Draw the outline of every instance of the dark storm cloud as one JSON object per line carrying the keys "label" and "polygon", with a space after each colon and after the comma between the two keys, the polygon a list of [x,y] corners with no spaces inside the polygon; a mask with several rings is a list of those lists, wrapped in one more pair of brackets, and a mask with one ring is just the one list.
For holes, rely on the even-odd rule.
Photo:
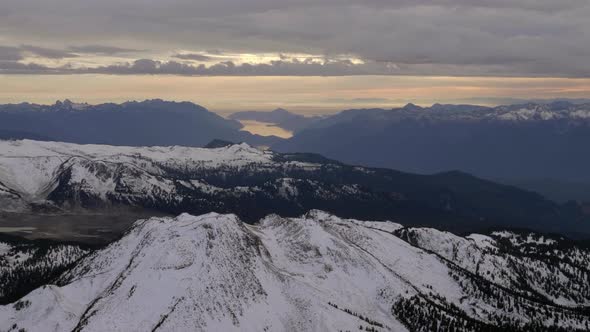
{"label": "dark storm cloud", "polygon": [[[193,50],[222,49],[231,53],[303,53],[323,56],[346,55],[365,59],[364,72],[371,73],[377,68],[398,68],[393,73],[424,75],[506,75],[584,77],[590,76],[587,60],[590,56],[590,1],[584,0],[281,0],[206,0],[200,1],[178,0],[109,0],[86,2],[74,0],[2,0],[0,4],[0,37],[14,44],[33,44],[40,38],[57,45],[82,44],[88,40],[107,41],[121,49],[143,49],[170,54],[170,50]],[[306,75],[313,64],[268,64],[264,67],[257,65],[240,65],[237,69],[219,68],[227,72],[283,72],[292,75]],[[339,76],[351,74],[351,66],[340,66]],[[187,71],[172,61],[170,70]],[[145,52],[137,57],[152,57],[154,53]],[[84,51],[71,48],[67,52],[80,53]],[[325,72],[334,73],[331,64],[330,69],[322,68]],[[357,66],[352,72],[357,73],[362,66]],[[389,70],[380,73],[390,74]]]}

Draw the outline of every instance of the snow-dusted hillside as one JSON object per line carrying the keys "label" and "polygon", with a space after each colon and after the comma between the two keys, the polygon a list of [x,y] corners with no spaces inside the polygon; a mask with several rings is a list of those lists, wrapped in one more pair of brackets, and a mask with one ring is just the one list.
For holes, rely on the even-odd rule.
{"label": "snow-dusted hillside", "polygon": [[452,262],[466,271],[479,275],[486,280],[524,296],[566,307],[590,306],[590,293],[589,274],[590,258],[588,250],[565,244],[563,239],[551,238],[533,233],[494,232],[488,236],[475,234],[465,237],[460,237],[450,233],[426,228],[406,228],[396,231],[396,235],[417,247],[424,249]]}
{"label": "snow-dusted hillside", "polygon": [[46,241],[26,241],[14,239],[0,239],[0,303],[5,303],[12,302],[26,294],[33,289],[60,275],[68,267],[90,251],[86,248],[82,248],[78,245],[70,244],[55,243]]}
{"label": "snow-dusted hillside", "polygon": [[[562,274],[567,269],[555,269],[541,264],[542,259],[531,254],[529,263],[514,271],[504,267],[496,256],[510,262],[523,256],[518,250],[508,251],[498,244],[500,238],[508,238],[514,246],[551,245],[550,241],[539,242],[538,237],[522,238],[510,232],[488,236],[474,235],[464,238],[429,229],[405,229],[399,224],[344,220],[320,211],[312,211],[299,218],[282,218],[272,214],[254,225],[244,224],[234,215],[208,214],[196,217],[186,214],[173,218],[154,218],[139,221],[117,242],[84,258],[59,279],[58,284],[39,288],[17,302],[0,308],[0,330],[53,331],[284,331],[334,331],[343,330],[400,331],[492,331],[496,330],[537,331],[588,329],[590,318],[582,306],[588,304],[588,266],[590,252],[582,248],[575,251],[577,265],[567,281]],[[527,295],[507,284],[511,278],[529,280],[535,276],[523,272],[529,271],[569,283],[570,291],[555,287],[556,292],[545,298],[532,286]],[[492,274],[510,273],[510,277],[495,279],[487,276],[491,268]],[[556,247],[551,251],[561,259],[562,248]],[[570,297],[572,288],[580,291],[576,298]]]}

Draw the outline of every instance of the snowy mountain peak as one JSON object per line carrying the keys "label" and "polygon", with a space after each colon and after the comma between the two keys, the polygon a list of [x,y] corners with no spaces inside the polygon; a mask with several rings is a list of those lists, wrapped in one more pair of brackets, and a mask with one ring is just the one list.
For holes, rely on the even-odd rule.
{"label": "snowy mountain peak", "polygon": [[[0,308],[0,330],[23,329],[30,331],[93,331],[118,330],[133,331],[160,330],[173,331],[198,330],[251,331],[301,330],[310,331],[367,329],[377,331],[414,331],[425,316],[442,329],[459,326],[459,331],[470,331],[498,326],[524,332],[533,327],[585,329],[589,320],[582,307],[590,303],[585,275],[590,252],[576,248],[560,249],[553,255],[574,255],[575,260],[562,266],[551,267],[539,252],[532,256],[518,253],[518,245],[507,252],[500,244],[501,239],[475,234],[465,238],[431,229],[407,229],[395,224],[342,219],[316,209],[297,219],[270,215],[256,225],[243,224],[236,216],[213,213],[197,216],[182,214],[175,218],[154,218],[137,221],[120,240],[86,257],[59,278],[57,285],[39,288],[15,303]],[[571,286],[566,289],[541,281],[558,277]],[[531,286],[519,289],[521,281]]]}

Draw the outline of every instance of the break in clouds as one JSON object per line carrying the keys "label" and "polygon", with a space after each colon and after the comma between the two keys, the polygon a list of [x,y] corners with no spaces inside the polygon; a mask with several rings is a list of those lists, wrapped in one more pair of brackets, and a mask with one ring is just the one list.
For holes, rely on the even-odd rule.
{"label": "break in clouds", "polygon": [[204,1],[172,0],[81,1],[73,0],[5,0],[0,3],[0,74],[61,74],[95,73],[116,74],[233,75],[417,75],[449,75],[590,77],[590,67],[586,64],[590,53],[590,3],[586,0],[453,0],[247,0],[208,0]]}

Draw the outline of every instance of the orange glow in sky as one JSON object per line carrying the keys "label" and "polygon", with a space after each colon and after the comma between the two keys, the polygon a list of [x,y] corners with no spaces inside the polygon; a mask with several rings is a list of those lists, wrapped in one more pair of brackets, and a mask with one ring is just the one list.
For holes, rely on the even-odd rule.
{"label": "orange glow in sky", "polygon": [[410,102],[423,105],[435,103],[465,103],[495,105],[506,99],[565,98],[584,98],[590,95],[590,79],[542,78],[389,76],[281,77],[189,77],[166,75],[117,76],[113,75],[0,75],[0,103],[32,102],[45,104],[68,98],[77,102],[102,103],[157,98],[180,101],[192,101],[220,114],[226,114],[241,110],[271,110],[278,107],[305,114],[324,114],[350,108],[395,107]]}

